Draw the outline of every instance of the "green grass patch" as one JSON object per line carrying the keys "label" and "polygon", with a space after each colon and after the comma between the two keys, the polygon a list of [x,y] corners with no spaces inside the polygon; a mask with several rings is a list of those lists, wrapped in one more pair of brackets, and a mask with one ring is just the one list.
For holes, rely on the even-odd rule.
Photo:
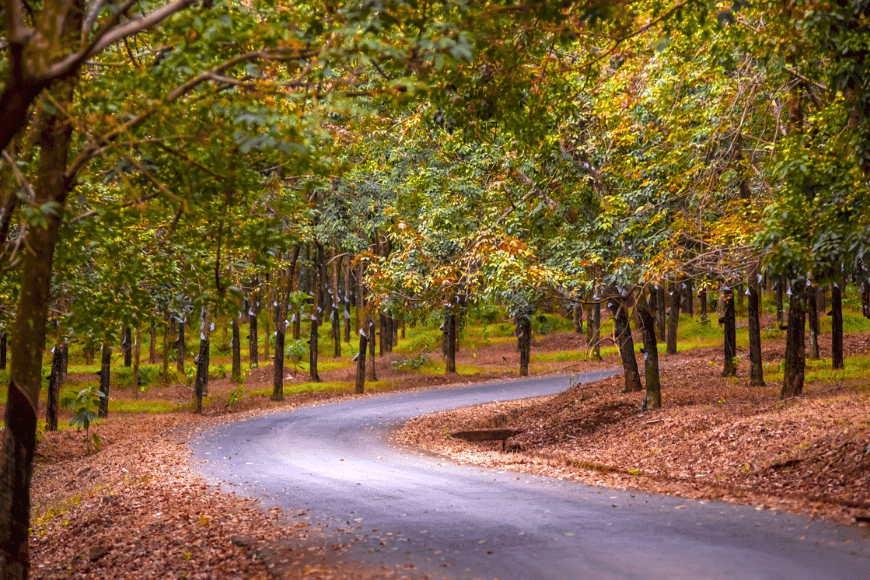
{"label": "green grass patch", "polygon": [[167,401],[161,400],[128,400],[112,399],[110,396],[109,405],[109,409],[110,417],[112,413],[134,413],[155,414],[175,412],[183,409],[186,405],[181,405]]}
{"label": "green grass patch", "polygon": [[[283,391],[285,396],[293,394],[308,392],[339,391],[352,390],[355,388],[355,384],[348,382],[311,382],[284,386]],[[272,387],[268,388],[246,391],[249,396],[271,397],[272,393]]]}

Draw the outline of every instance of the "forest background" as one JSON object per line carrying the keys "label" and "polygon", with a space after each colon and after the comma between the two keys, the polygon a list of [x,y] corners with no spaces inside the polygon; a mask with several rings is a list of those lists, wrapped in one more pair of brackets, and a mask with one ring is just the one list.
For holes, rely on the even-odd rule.
{"label": "forest background", "polygon": [[[320,327],[338,335],[341,320],[353,319],[358,389],[366,382],[366,343],[393,335],[395,325],[439,317],[447,372],[455,372],[456,337],[469,308],[502,311],[516,323],[522,373],[528,372],[532,320],[541,306],[591,310],[590,357],[600,345],[601,307],[610,310],[628,392],[645,388],[644,409],[661,405],[656,342],[676,339],[677,315],[665,330],[666,306],[696,292],[720,296],[724,375],[736,372],[735,293],[746,293],[750,383],[763,383],[759,300],[762,284],[787,302],[781,397],[800,396],[804,385],[807,316],[810,356],[818,355],[819,289],[830,291],[833,368],[844,366],[841,291],[853,284],[868,316],[867,180],[870,167],[867,1],[835,2],[364,2],[96,2],[50,0],[36,5],[11,0],[3,4],[2,180],[2,315],[9,332],[10,361],[0,483],[0,573],[11,579],[27,575],[30,494],[47,336],[54,356],[47,392],[48,430],[55,426],[65,355],[91,361],[101,348],[101,385],[72,394],[82,428],[109,409],[112,347],[122,344],[135,362],[130,381],[138,385],[140,333],[163,338],[161,381],[188,385],[200,411],[208,385],[211,333],[219,325],[232,330],[232,377],[242,380],[240,323],[248,326],[249,368],[258,366],[258,335],[273,363],[273,400],[284,398],[285,362],[308,358],[308,373],[317,381]],[[196,372],[186,375],[184,331],[200,336]],[[630,330],[632,316],[647,353],[642,383]],[[0,358],[5,365],[6,336],[2,333]]]}

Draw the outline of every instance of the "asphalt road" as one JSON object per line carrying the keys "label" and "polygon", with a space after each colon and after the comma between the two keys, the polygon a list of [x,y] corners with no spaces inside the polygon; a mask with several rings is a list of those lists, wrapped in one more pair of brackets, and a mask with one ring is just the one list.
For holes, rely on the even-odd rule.
{"label": "asphalt road", "polygon": [[545,395],[563,391],[571,380],[592,381],[611,373],[607,371],[583,376],[524,380],[397,394],[319,405],[221,426],[193,440],[194,459],[207,479],[239,494],[257,497],[267,506],[303,511],[321,525],[329,540],[353,545],[348,555],[357,560],[376,563],[409,564],[435,576],[509,580],[701,579],[870,580],[870,542],[854,527],[839,527],[784,514],[717,502],[703,502],[594,487],[556,479],[462,465],[424,453],[411,453],[385,444],[388,430],[416,415],[486,402]]}

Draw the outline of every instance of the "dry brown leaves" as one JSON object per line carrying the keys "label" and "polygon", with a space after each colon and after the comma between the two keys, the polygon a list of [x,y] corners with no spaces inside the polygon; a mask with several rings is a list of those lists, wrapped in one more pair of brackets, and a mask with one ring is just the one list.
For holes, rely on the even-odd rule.
{"label": "dry brown leaves", "polygon": [[[784,510],[843,523],[866,521],[870,514],[870,456],[865,452],[870,441],[870,389],[854,385],[819,383],[806,386],[803,397],[783,402],[778,399],[779,385],[750,389],[746,378],[722,379],[720,353],[696,351],[687,356],[662,357],[663,409],[640,414],[643,393],[624,394],[622,375],[592,384],[579,385],[551,398],[491,404],[441,413],[411,421],[396,436],[404,444],[420,445],[458,461],[576,480],[588,483],[696,498],[727,500]],[[473,443],[447,438],[447,431],[508,427],[526,431],[507,443],[512,452],[502,453],[501,442]],[[866,337],[851,342],[866,346]]]}

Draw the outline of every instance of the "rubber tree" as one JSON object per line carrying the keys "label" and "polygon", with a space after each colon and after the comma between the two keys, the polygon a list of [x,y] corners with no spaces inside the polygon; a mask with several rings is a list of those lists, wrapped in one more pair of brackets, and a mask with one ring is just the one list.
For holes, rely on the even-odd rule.
{"label": "rubber tree", "polygon": [[644,293],[640,292],[638,298],[637,309],[641,323],[641,327],[644,346],[645,386],[646,395],[642,407],[644,411],[660,408],[662,404],[661,393],[661,384],[658,357],[658,344],[656,338],[656,325],[655,314]]}

